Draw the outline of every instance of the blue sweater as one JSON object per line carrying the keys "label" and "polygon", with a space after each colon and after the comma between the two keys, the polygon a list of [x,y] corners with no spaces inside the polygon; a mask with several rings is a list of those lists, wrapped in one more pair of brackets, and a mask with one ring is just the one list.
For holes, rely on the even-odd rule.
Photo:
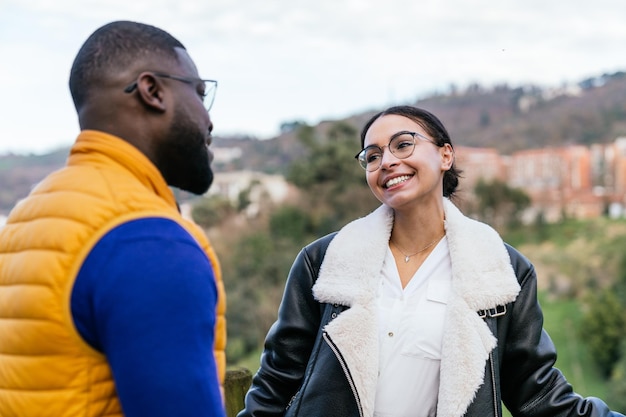
{"label": "blue sweater", "polygon": [[89,345],[106,356],[110,364],[125,417],[206,416],[224,417],[224,413],[213,350],[217,293],[211,264],[205,253],[188,232],[170,219],[149,218],[132,221],[113,229],[96,244],[86,259],[76,279],[71,298],[71,311],[79,333]]}

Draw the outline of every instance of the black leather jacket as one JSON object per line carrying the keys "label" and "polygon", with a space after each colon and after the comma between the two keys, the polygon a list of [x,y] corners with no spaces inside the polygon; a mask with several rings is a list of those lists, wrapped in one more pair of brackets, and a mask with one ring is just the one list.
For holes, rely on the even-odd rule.
{"label": "black leather jacket", "polygon": [[[290,272],[277,320],[268,333],[260,366],[245,400],[245,408],[238,417],[256,416],[349,417],[371,417],[373,411],[364,410],[365,399],[361,397],[354,374],[359,366],[349,366],[342,350],[324,329],[327,324],[349,311],[349,307],[336,303],[319,303],[312,292],[329,244],[337,234],[331,234],[305,247],[297,257]],[[495,348],[490,351],[485,362],[483,378],[467,407],[438,417],[458,416],[479,417],[502,416],[502,401],[514,416],[590,416],[622,416],[609,410],[605,403],[595,398],[583,398],[575,393],[560,371],[553,367],[556,360],[555,347],[543,329],[543,316],[536,297],[537,285],[535,270],[529,261],[513,248],[503,244],[520,287],[514,302],[475,312],[487,325],[497,340]]]}

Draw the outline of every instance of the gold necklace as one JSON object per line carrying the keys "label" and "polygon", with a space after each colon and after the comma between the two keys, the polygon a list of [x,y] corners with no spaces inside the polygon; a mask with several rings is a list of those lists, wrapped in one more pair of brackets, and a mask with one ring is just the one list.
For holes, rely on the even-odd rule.
{"label": "gold necklace", "polygon": [[408,263],[411,257],[423,252],[431,247],[436,243],[440,241],[445,235],[445,231],[444,234],[437,238],[431,242],[429,244],[418,251],[414,253],[409,255],[405,254],[403,250],[396,244],[392,241],[390,239],[390,243],[400,251],[400,252],[404,257],[405,264],[406,263]]}

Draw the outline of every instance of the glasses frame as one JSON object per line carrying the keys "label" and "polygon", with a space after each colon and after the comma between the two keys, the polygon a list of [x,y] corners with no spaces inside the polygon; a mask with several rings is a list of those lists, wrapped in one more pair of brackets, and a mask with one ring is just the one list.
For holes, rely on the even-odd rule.
{"label": "glasses frame", "polygon": [[[378,170],[382,165],[382,157],[384,153],[384,148],[388,148],[390,152],[394,156],[399,159],[405,159],[409,157],[414,154],[416,143],[416,136],[426,141],[431,143],[436,144],[433,140],[417,132],[405,131],[400,131],[391,136],[387,145],[381,147],[377,145],[370,145],[364,148],[355,155],[355,159],[359,162],[359,164],[365,171],[370,172],[374,172]],[[413,139],[413,148],[410,154],[402,157],[397,156],[391,149],[390,145],[392,141],[402,135],[411,135]],[[376,149],[376,148],[380,150],[381,157],[379,160],[378,166],[374,169],[368,169],[368,164],[365,158],[366,152],[370,149]]]}
{"label": "glasses frame", "polygon": [[[192,77],[187,77],[181,76],[158,72],[148,72],[156,77],[166,78],[186,83],[192,85],[196,83],[201,82],[205,84],[205,90],[202,96],[203,103],[207,111],[211,109],[215,99],[218,82],[217,80],[207,79],[203,79]],[[138,81],[136,80],[124,89],[124,93],[132,93],[138,86]],[[206,101],[210,93],[211,96],[208,102]]]}

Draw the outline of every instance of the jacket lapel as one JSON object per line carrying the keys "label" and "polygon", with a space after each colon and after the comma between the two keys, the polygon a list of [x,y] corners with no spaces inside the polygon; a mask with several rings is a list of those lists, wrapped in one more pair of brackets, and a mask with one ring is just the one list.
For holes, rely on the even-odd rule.
{"label": "jacket lapel", "polygon": [[504,305],[515,300],[520,288],[504,244],[497,232],[487,225],[465,217],[452,203],[446,200],[445,205],[446,231],[448,239],[452,268],[452,293],[449,301],[442,345],[442,358],[440,372],[440,386],[437,415],[441,417],[456,417],[464,414],[484,380],[485,364],[497,341],[485,322],[478,316],[477,311]]}
{"label": "jacket lapel", "polygon": [[386,206],[382,206],[366,217],[354,221],[342,228],[329,245],[316,282],[313,288],[314,298],[323,303],[336,303],[350,307],[327,325],[325,330],[341,353],[347,365],[355,385],[365,416],[373,416],[379,358],[376,297],[380,280],[380,272],[386,252],[393,220],[392,212]]}

